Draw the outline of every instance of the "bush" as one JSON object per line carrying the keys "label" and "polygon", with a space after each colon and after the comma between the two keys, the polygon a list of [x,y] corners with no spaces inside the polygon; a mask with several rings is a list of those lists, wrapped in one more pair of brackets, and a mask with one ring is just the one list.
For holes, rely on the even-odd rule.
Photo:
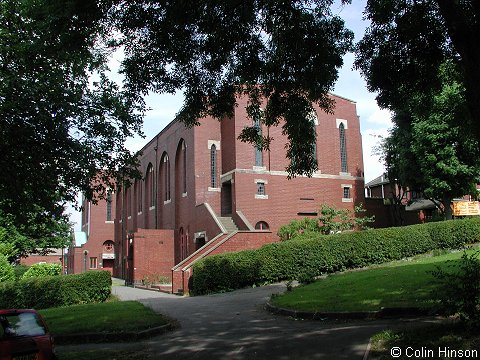
{"label": "bush", "polygon": [[0,308],[31,308],[40,309],[78,304],[94,303],[103,302],[109,297],[111,290],[111,276],[109,272],[105,271],[92,271],[81,274],[60,276],[36,277],[26,278],[16,282],[12,281],[0,284]]}
{"label": "bush", "polygon": [[434,297],[438,299],[441,304],[441,308],[449,315],[459,314],[462,319],[468,322],[480,326],[480,250],[469,255],[465,251],[460,261],[454,262],[450,267],[451,271],[446,271],[440,268],[432,272],[439,284],[434,291]]}
{"label": "bush", "polygon": [[22,279],[24,279],[34,277],[38,277],[57,276],[61,274],[61,272],[62,268],[60,264],[36,263],[38,264],[34,264],[23,274]]}
{"label": "bush", "polygon": [[16,279],[18,280],[22,278],[23,274],[29,269],[29,266],[21,264],[19,264],[14,266],[15,278]]}
{"label": "bush", "polygon": [[331,235],[324,235],[305,233],[289,241],[269,244],[259,249],[233,253],[221,254],[205,258],[194,265],[190,289],[193,295],[234,289],[256,284],[268,283],[286,280],[310,281],[315,277],[328,273],[401,259],[441,248],[461,248],[466,244],[478,242],[480,238],[480,218],[465,219],[384,229],[374,229],[357,232],[350,232]]}
{"label": "bush", "polygon": [[8,258],[4,255],[0,254],[0,283],[8,281],[11,281],[15,279],[15,274],[13,265],[9,263]]}

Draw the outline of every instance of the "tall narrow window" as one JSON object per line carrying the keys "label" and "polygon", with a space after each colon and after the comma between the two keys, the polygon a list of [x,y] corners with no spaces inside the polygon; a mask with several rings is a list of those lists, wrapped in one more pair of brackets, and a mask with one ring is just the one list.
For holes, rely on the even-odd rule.
{"label": "tall narrow window", "polygon": [[211,147],[210,152],[211,167],[210,171],[211,173],[211,181],[210,186],[213,188],[217,188],[217,155],[216,146],[213,144]]}
{"label": "tall narrow window", "polygon": [[317,161],[317,136],[316,127],[318,124],[318,118],[315,110],[313,108],[312,111],[309,113],[308,118],[312,123],[315,137],[315,141],[313,145],[312,151],[312,155],[315,161]]}
{"label": "tall narrow window", "polygon": [[151,207],[155,207],[155,188],[154,173],[154,169],[152,164],[150,163],[147,168],[146,181],[146,195],[148,199],[147,201],[146,199],[146,204]]}
{"label": "tall narrow window", "polygon": [[186,145],[184,140],[182,144],[183,156],[183,193],[187,193],[187,173],[186,168],[187,170],[186,153]]}
{"label": "tall narrow window", "polygon": [[[259,167],[263,166],[262,147],[258,145],[255,145],[255,166],[259,166]],[[257,130],[258,135],[261,137],[262,135],[262,130],[260,120],[259,118],[256,118],[254,122],[254,126]]]}
{"label": "tall narrow window", "polygon": [[106,221],[112,221],[112,194],[111,190],[107,190],[106,207]]}
{"label": "tall narrow window", "polygon": [[339,127],[340,147],[340,152],[341,168],[341,172],[345,172],[344,173],[348,172],[347,162],[346,143],[345,131],[345,127],[343,123],[340,123]]}
{"label": "tall narrow window", "polygon": [[137,211],[139,213],[141,213],[143,209],[143,202],[142,189],[142,185],[141,180],[137,180],[136,185],[136,191]]}
{"label": "tall narrow window", "polygon": [[170,185],[170,164],[168,155],[165,155],[164,160],[164,178],[165,192],[164,196],[165,196],[164,200],[167,201],[171,200]]}

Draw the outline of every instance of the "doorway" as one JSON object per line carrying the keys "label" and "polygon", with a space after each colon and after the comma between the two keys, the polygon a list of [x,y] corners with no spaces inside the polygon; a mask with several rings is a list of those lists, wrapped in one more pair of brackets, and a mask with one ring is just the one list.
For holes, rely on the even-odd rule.
{"label": "doorway", "polygon": [[221,194],[221,216],[231,216],[232,214],[232,185],[231,181],[227,181],[227,182],[222,183]]}

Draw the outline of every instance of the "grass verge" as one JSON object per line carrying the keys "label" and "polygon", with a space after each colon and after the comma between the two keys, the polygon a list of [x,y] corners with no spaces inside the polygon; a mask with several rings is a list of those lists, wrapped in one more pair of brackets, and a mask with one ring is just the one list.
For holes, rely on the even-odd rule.
{"label": "grass verge", "polygon": [[[480,355],[480,335],[477,330],[466,327],[464,323],[451,321],[425,326],[417,326],[405,328],[401,330],[386,330],[373,336],[371,340],[371,347],[368,360],[385,360],[394,358],[401,359],[424,358],[444,359],[465,358],[478,358]],[[399,355],[394,357],[392,354]]]}
{"label": "grass verge", "polygon": [[437,266],[444,267],[460,259],[464,252],[455,252],[436,256],[423,256],[408,260],[398,261],[362,270],[351,271],[330,275],[311,284],[300,286],[284,294],[272,298],[271,302],[274,306],[302,311],[317,312],[370,311],[380,310],[384,308],[404,308],[408,307],[429,308],[434,304],[431,298],[431,292],[434,288],[434,278],[429,272],[435,270]]}
{"label": "grass verge", "polygon": [[39,311],[46,321],[51,333],[57,335],[65,335],[87,333],[120,333],[145,330],[167,324],[169,322],[167,318],[154,312],[140,303],[135,301],[120,301],[95,304],[76,305],[67,307],[52,308]]}

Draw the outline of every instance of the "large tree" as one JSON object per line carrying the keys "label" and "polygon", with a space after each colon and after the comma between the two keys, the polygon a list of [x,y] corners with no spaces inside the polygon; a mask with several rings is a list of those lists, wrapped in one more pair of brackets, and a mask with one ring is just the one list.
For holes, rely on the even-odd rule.
{"label": "large tree", "polygon": [[[311,120],[312,103],[316,103],[327,112],[333,111],[334,104],[328,94],[337,79],[337,71],[343,64],[342,56],[352,48],[353,33],[345,28],[343,20],[333,15],[330,8],[334,0],[200,0],[193,2],[183,0],[161,1],[132,0],[119,2],[112,14],[120,35],[117,41],[126,48],[123,68],[127,88],[140,94],[146,94],[150,91],[172,93],[178,89],[184,89],[185,103],[177,117],[188,126],[197,125],[198,119],[210,115],[219,119],[233,115],[237,95],[249,96],[248,113],[252,119],[259,119],[267,126],[277,126],[283,121],[283,131],[288,136],[287,155],[291,162],[287,169],[290,175],[304,174],[309,175],[318,168],[312,150],[315,142],[314,125]],[[242,132],[241,139],[268,149],[269,138],[261,138],[253,125]],[[262,110],[260,104],[264,98],[267,102]]]}
{"label": "large tree", "polygon": [[451,218],[451,201],[456,197],[475,193],[475,187],[480,169],[478,140],[469,132],[465,132],[461,124],[468,111],[466,105],[464,85],[458,80],[460,76],[453,62],[447,62],[438,68],[441,85],[440,90],[432,94],[428,109],[424,104],[426,98],[424,94],[418,94],[412,93],[410,98],[404,105],[401,112],[397,110],[394,119],[395,125],[391,131],[390,136],[384,139],[381,148],[390,180],[396,179],[397,183],[412,190],[423,192],[425,196],[437,203],[447,219]]}
{"label": "large tree", "polygon": [[401,108],[412,94],[424,94],[426,101],[432,98],[432,92],[438,91],[442,86],[438,71],[439,66],[447,60],[454,61],[460,70],[461,80],[465,86],[466,114],[460,121],[465,124],[480,138],[480,114],[477,110],[480,106],[480,72],[478,66],[480,62],[480,48],[477,43],[480,36],[480,3],[476,0],[368,0],[365,15],[371,23],[364,37],[357,46],[356,65],[363,72],[370,90],[378,93],[377,99],[380,105],[395,111]]}
{"label": "large tree", "polygon": [[100,192],[125,168],[131,168],[136,158],[124,148],[124,142],[127,137],[140,131],[143,103],[139,97],[133,96],[109,79],[107,65],[109,50],[105,40],[111,29],[105,20],[112,5],[109,1],[81,0],[56,1],[52,0],[1,0],[0,5],[0,138],[0,211],[9,217],[26,236],[40,238],[53,235],[55,226],[62,216],[65,201],[74,200],[76,193],[81,191],[91,198],[96,190]]}

